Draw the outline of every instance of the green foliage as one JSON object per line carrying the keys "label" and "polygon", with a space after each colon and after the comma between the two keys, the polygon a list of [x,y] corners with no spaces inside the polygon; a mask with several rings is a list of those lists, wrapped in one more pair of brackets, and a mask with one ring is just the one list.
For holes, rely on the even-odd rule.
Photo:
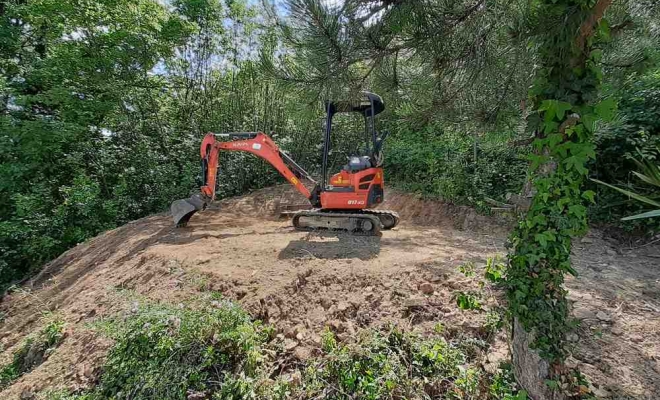
{"label": "green foliage", "polygon": [[273,334],[272,328],[251,321],[247,313],[229,302],[223,302],[220,306],[201,309],[193,309],[151,304],[142,304],[137,313],[124,321],[120,318],[104,322],[104,329],[117,342],[108,355],[98,387],[86,395],[88,399],[117,398],[128,392],[135,399],[157,398],[162,399],[184,399],[189,391],[212,392],[230,390],[235,395],[256,389],[251,379],[259,375],[267,357],[264,351]]}
{"label": "green foliage", "polygon": [[[0,222],[0,286],[18,278],[72,246],[99,232],[134,217],[130,206],[123,203],[118,192],[127,187],[125,178],[116,173],[130,166],[117,161],[119,150],[108,136],[116,136],[119,130],[116,121],[122,119],[131,100],[142,87],[159,86],[158,80],[147,74],[161,58],[173,55],[173,48],[180,44],[190,32],[190,24],[153,1],[100,1],[65,2],[48,0],[36,2],[11,1],[3,3],[0,28],[5,33],[0,48],[0,111]],[[139,146],[122,147],[121,152],[139,151]],[[155,162],[145,152],[142,159]],[[145,190],[141,188],[130,188],[136,192]]]}
{"label": "green foliage", "polygon": [[511,247],[506,274],[506,281],[510,311],[522,324],[527,331],[536,334],[533,346],[540,351],[541,356],[554,363],[563,361],[565,336],[570,327],[567,303],[563,286],[565,273],[576,274],[570,263],[571,240],[586,231],[587,225],[587,210],[585,203],[593,200],[594,192],[583,192],[582,187],[588,172],[587,165],[596,156],[592,139],[595,120],[612,120],[615,103],[611,100],[596,101],[602,75],[599,64],[602,53],[595,45],[607,40],[597,25],[593,36],[583,36],[580,27],[593,11],[593,3],[585,0],[539,1],[538,14],[551,23],[560,18],[566,22],[551,28],[536,37],[542,62],[534,86],[529,92],[537,109],[529,122],[538,133],[534,144],[535,152],[531,157],[530,173],[535,192],[530,208],[510,237]]}
{"label": "green foliage", "polygon": [[[324,348],[325,353],[321,358],[308,363],[300,390],[305,393],[304,398],[313,398],[323,393],[332,398],[342,399],[355,398],[371,399],[404,397],[411,398],[439,397],[460,399],[483,398],[481,391],[485,376],[478,370],[463,365],[470,360],[459,345],[448,342],[441,337],[424,338],[392,329],[385,333],[377,332],[365,332],[355,345],[337,345],[335,341],[332,346]],[[499,384],[504,392],[506,386],[512,393],[516,393],[514,381]],[[494,394],[492,398],[502,398]]]}
{"label": "green foliage", "polygon": [[403,129],[388,139],[385,162],[388,182],[396,187],[453,202],[486,207],[483,198],[487,197],[504,200],[506,193],[517,193],[522,186],[526,161],[516,149],[509,147],[501,135],[493,133],[480,138],[477,148],[477,159],[474,158],[474,138],[462,132],[444,131],[434,126],[430,126],[420,132]]}
{"label": "green foliage", "polygon": [[473,277],[475,274],[475,266],[473,262],[467,262],[463,264],[461,264],[458,268],[460,273],[461,272],[464,276],[469,277]]}
{"label": "green foliage", "polygon": [[[641,170],[640,172],[634,171],[635,176],[645,183],[656,188],[655,193],[650,197],[643,196],[634,192],[617,187],[594,179],[595,182],[602,184],[615,190],[639,202],[656,207],[660,207],[660,200],[656,200],[660,195],[660,164],[656,165],[646,158],[641,161],[635,160],[635,162]],[[643,218],[651,218],[660,216],[660,208],[654,210],[631,216],[627,216],[622,220],[633,220]]]}
{"label": "green foliage", "polygon": [[64,322],[57,318],[51,316],[45,326],[36,334],[25,339],[18,349],[13,352],[12,361],[8,364],[0,367],[0,390],[2,390],[24,374],[29,372],[35,368],[48,358],[52,352],[61,342],[64,336]]}
{"label": "green foliage", "polygon": [[484,277],[489,281],[493,283],[498,284],[504,282],[506,271],[507,264],[500,256],[488,257],[484,273]]}
{"label": "green foliage", "polygon": [[[156,0],[122,1],[48,1],[32,2],[8,1],[0,13],[0,110],[0,289],[22,278],[67,249],[103,231],[168,208],[172,200],[188,197],[199,185],[198,145],[207,131],[277,130],[282,147],[298,157],[315,137],[306,133],[314,122],[295,100],[283,102],[280,88],[257,69],[255,62],[241,58],[240,50],[257,51],[258,39],[246,45],[245,38],[256,39],[254,10],[241,1],[225,3],[215,0],[180,0],[169,9]],[[277,172],[255,157],[235,153],[221,159],[220,198],[278,182]],[[297,131],[304,140],[291,139]],[[213,67],[222,59],[222,68]]]}
{"label": "green foliage", "polygon": [[461,292],[463,291],[457,293],[456,298],[456,302],[458,307],[463,310],[481,310],[481,304],[479,300],[479,294],[472,292]]}
{"label": "green foliage", "polygon": [[503,400],[527,400],[527,395],[526,391],[522,390],[515,392],[512,388],[515,382],[512,365],[507,363],[502,365],[495,376],[493,377],[492,382],[489,387],[489,393],[495,398]]}
{"label": "green foliage", "polygon": [[496,310],[489,310],[486,314],[486,320],[484,324],[485,331],[489,333],[493,334],[500,331],[503,326],[504,322],[504,317],[503,312]]}
{"label": "green foliage", "polygon": [[309,98],[345,95],[367,88],[392,96],[385,99],[395,106],[400,123],[415,132],[420,132],[431,121],[457,126],[489,126],[504,116],[519,115],[519,102],[528,85],[533,62],[524,36],[529,1],[494,1],[492,7],[479,7],[468,1],[440,1],[410,0],[392,3],[378,2],[367,4],[360,0],[347,0],[341,4],[319,0],[286,0],[283,5],[289,18],[281,18],[276,22],[284,43],[293,51],[284,58],[265,57],[267,66],[292,87]]}
{"label": "green foliage", "polygon": [[[604,125],[596,132],[595,139],[598,162],[591,166],[595,172],[591,175],[602,181],[622,186],[643,196],[653,195],[652,186],[638,185],[634,172],[640,170],[638,163],[657,163],[660,155],[660,72],[656,67],[645,71],[635,72],[619,80],[611,79],[606,88],[607,93],[618,100],[618,117],[610,123]],[[599,204],[590,208],[590,217],[597,221],[614,222],[623,217],[643,212],[644,204],[628,201],[628,196],[621,192],[609,190],[599,185],[594,185],[594,190],[598,191]],[[651,233],[658,230],[658,220],[649,219],[643,220],[638,219],[616,223],[627,230],[640,229]]]}
{"label": "green foliage", "polygon": [[[250,320],[246,313],[229,301],[216,306],[196,309],[147,303],[139,306],[136,312],[99,323],[99,327],[114,338],[115,344],[108,355],[98,386],[82,393],[51,392],[48,400],[91,400],[123,397],[129,392],[132,399],[184,399],[193,393],[216,399],[312,399],[321,396],[337,399],[424,398],[479,399],[514,399],[518,392],[517,385],[499,372],[494,377],[471,365],[479,361],[476,352],[468,351],[471,345],[468,340],[450,342],[438,335],[426,338],[391,327],[385,331],[367,330],[361,332],[351,344],[340,343],[331,331],[326,330],[322,337],[322,354],[288,370],[282,375],[280,364],[283,355],[271,328]],[[289,377],[299,375],[295,381]]]}

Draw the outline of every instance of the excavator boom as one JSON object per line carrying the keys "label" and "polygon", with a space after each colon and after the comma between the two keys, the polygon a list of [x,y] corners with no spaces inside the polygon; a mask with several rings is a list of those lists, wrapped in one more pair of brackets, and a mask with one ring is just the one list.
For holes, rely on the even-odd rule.
{"label": "excavator boom", "polygon": [[[316,184],[309,174],[292,160],[289,156],[282,152],[273,140],[262,132],[242,132],[238,133],[223,133],[219,134],[209,133],[205,136],[200,147],[200,155],[202,159],[203,185],[199,193],[188,199],[177,200],[171,204],[171,212],[176,226],[184,226],[196,212],[204,210],[215,198],[216,179],[217,175],[220,151],[242,151],[251,153],[267,161],[304,196],[314,203],[311,192],[302,184],[301,179],[306,179]],[[234,139],[227,141],[218,141],[217,138]]]}

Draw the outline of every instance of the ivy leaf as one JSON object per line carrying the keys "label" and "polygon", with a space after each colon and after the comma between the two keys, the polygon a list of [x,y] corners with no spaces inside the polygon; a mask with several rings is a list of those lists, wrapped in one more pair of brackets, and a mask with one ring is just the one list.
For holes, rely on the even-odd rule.
{"label": "ivy leaf", "polygon": [[594,115],[590,114],[585,114],[581,119],[582,124],[589,132],[593,133],[595,129],[595,123],[597,119]]}
{"label": "ivy leaf", "polygon": [[595,106],[595,112],[597,116],[601,119],[605,121],[611,121],[614,117],[616,111],[617,105],[615,98],[609,98],[602,101]]}
{"label": "ivy leaf", "polygon": [[602,41],[609,41],[611,37],[611,30],[608,22],[607,19],[602,19],[597,29],[597,31]]}
{"label": "ivy leaf", "polygon": [[560,144],[563,140],[563,136],[558,133],[554,133],[547,136],[548,147],[553,148]]}
{"label": "ivy leaf", "polygon": [[571,110],[572,107],[570,103],[559,101],[558,101],[556,105],[556,111],[555,111],[557,118],[561,121],[563,120],[565,115],[567,111]]}
{"label": "ivy leaf", "polygon": [[594,200],[595,193],[594,191],[588,190],[582,193],[582,197],[590,201],[590,202],[595,204],[595,198]]}
{"label": "ivy leaf", "polygon": [[586,209],[583,205],[576,204],[574,205],[569,206],[569,212],[574,215],[580,218],[583,218],[586,214]]}
{"label": "ivy leaf", "polygon": [[545,134],[549,134],[557,131],[559,127],[559,123],[558,123],[554,121],[546,121],[543,125]]}
{"label": "ivy leaf", "polygon": [[559,389],[559,384],[558,382],[554,380],[550,380],[546,379],[545,382],[545,383],[549,388],[554,389]]}
{"label": "ivy leaf", "polygon": [[603,50],[601,49],[596,49],[591,52],[590,57],[593,61],[597,63],[600,62],[603,56]]}
{"label": "ivy leaf", "polygon": [[540,165],[546,162],[546,157],[542,155],[529,154],[527,158],[531,163],[530,168],[532,171],[537,169]]}
{"label": "ivy leaf", "polygon": [[556,109],[557,109],[556,105],[557,101],[555,100],[544,100],[539,108],[540,113],[541,112],[545,111],[544,118],[546,123],[547,123],[553,120],[556,114]]}
{"label": "ivy leaf", "polygon": [[566,112],[572,108],[571,104],[566,102],[555,100],[544,100],[539,108],[539,112],[546,111],[544,116],[546,123],[551,121],[555,119],[555,117],[560,121],[564,119]]}
{"label": "ivy leaf", "polygon": [[547,243],[547,239],[545,234],[541,233],[539,233],[535,235],[535,239],[542,247],[546,247]]}
{"label": "ivy leaf", "polygon": [[567,170],[574,169],[581,175],[586,175],[588,172],[584,165],[586,161],[586,157],[582,156],[573,155],[573,156],[566,158],[563,162],[565,165]]}

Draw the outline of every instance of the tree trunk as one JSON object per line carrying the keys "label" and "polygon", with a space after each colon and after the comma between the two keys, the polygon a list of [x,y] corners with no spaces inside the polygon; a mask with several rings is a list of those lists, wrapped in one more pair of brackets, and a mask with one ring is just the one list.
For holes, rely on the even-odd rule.
{"label": "tree trunk", "polygon": [[[540,357],[537,351],[533,350],[531,346],[535,339],[534,332],[527,332],[515,314],[513,320],[511,347],[514,372],[517,381],[523,389],[527,391],[529,397],[535,400],[554,400],[565,399],[566,395],[560,390],[552,389],[546,384],[546,380],[552,379],[552,373],[550,362]],[[605,12],[614,0],[598,0],[596,4],[592,7],[590,15],[581,23],[579,28],[575,33],[574,43],[577,50],[570,64],[570,68],[584,67],[590,50],[588,39],[593,35]],[[580,115],[572,114],[560,125],[558,130],[565,140],[572,140],[565,136],[565,131],[580,122]],[[556,161],[551,160],[534,172],[538,176],[548,175],[557,169]],[[535,188],[531,180],[523,187],[522,199],[532,199]],[[535,106],[539,106],[538,102]]]}
{"label": "tree trunk", "polygon": [[530,346],[534,338],[533,334],[527,333],[516,317],[513,322],[513,329],[511,345],[514,374],[519,385],[527,391],[529,397],[535,400],[562,400],[566,398],[560,391],[551,389],[545,382],[550,378],[550,366],[548,362],[539,356],[537,352],[532,350]]}
{"label": "tree trunk", "polygon": [[[519,385],[527,391],[529,397],[535,400],[562,400],[566,398],[560,391],[551,389],[545,382],[551,378],[550,373],[550,365],[548,361],[540,357],[537,351],[531,349],[531,344],[534,340],[534,335],[526,331],[516,316],[513,320],[511,344],[512,360],[514,370],[514,374]],[[526,212],[530,206],[535,190],[532,179],[528,179],[521,192],[520,199],[526,200],[526,203],[522,203],[518,205],[518,210]],[[549,162],[539,167],[539,175],[546,175],[552,173],[556,168],[556,162]]]}

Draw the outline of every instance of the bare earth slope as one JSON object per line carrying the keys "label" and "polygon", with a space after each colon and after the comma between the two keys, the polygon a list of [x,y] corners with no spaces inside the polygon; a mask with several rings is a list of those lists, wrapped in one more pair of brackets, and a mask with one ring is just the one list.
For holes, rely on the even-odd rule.
{"label": "bare earth slope", "polygon": [[[153,300],[183,302],[201,291],[214,290],[242,304],[255,317],[272,323],[291,340],[291,357],[304,360],[318,348],[319,334],[327,325],[348,341],[356,329],[392,322],[420,332],[429,332],[439,320],[449,329],[465,335],[482,327],[485,314],[460,311],[456,306],[455,291],[476,289],[475,282],[459,273],[456,267],[471,260],[480,268],[488,256],[505,253],[504,245],[508,228],[504,222],[478,216],[468,209],[424,201],[409,195],[393,193],[385,206],[401,213],[403,224],[379,237],[356,237],[343,234],[296,233],[288,221],[276,218],[280,206],[304,201],[284,185],[223,202],[193,217],[187,229],[173,229],[169,215],[150,216],[103,234],[63,254],[23,287],[3,299],[0,309],[5,317],[0,326],[1,351],[0,363],[5,363],[24,338],[43,324],[43,312],[54,311],[67,321],[67,336],[61,345],[45,362],[0,393],[1,398],[15,399],[51,388],[85,386],[95,379],[110,343],[89,327],[89,322],[132,306],[119,294],[126,290]],[[600,395],[618,398],[660,398],[660,248],[652,245],[633,250],[621,249],[602,238],[599,232],[593,232],[576,246],[574,259],[581,276],[568,282],[575,315],[585,319],[573,340],[574,352],[569,362],[577,363],[598,387]],[[424,297],[420,290],[421,283],[431,283],[435,293]],[[495,358],[484,354],[484,366]],[[491,295],[490,304],[499,301]]]}

